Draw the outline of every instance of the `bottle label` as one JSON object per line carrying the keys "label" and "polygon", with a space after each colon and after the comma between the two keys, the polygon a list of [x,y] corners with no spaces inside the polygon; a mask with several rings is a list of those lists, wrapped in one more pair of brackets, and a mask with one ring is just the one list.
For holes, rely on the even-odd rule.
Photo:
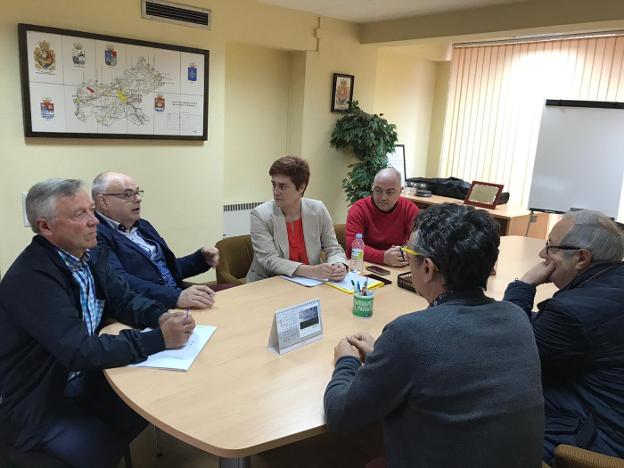
{"label": "bottle label", "polygon": [[358,249],[354,248],[351,252],[351,259],[354,260],[363,260],[363,253],[364,253],[362,249]]}

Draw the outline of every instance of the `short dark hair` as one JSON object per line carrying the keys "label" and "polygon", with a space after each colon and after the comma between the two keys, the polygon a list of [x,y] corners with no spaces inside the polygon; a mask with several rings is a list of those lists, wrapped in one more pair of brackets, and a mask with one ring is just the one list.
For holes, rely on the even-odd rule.
{"label": "short dark hair", "polygon": [[287,155],[278,159],[270,166],[269,173],[270,176],[279,175],[284,175],[289,177],[298,190],[304,183],[307,189],[310,176],[310,170],[307,161],[299,157]]}
{"label": "short dark hair", "polygon": [[421,212],[415,220],[414,232],[409,247],[431,259],[445,280],[445,286],[448,291],[462,291],[478,288],[485,288],[490,273],[498,257],[500,240],[498,224],[488,212],[468,206],[449,203],[432,206]]}

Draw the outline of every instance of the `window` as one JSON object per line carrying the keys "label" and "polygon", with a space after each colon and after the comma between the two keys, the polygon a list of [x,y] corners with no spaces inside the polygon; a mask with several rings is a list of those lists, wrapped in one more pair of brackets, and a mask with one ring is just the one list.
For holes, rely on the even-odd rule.
{"label": "window", "polygon": [[541,115],[546,99],[571,99],[605,101],[624,101],[624,36],[609,36],[476,46],[458,46],[453,49],[445,126],[439,170],[440,177],[455,176],[469,181],[477,180],[503,184],[511,196],[510,203],[527,206]]}

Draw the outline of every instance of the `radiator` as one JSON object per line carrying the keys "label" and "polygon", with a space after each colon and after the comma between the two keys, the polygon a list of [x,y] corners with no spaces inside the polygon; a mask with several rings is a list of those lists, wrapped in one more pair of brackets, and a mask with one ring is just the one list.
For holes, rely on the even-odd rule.
{"label": "radiator", "polygon": [[223,238],[240,235],[249,234],[250,232],[250,214],[251,210],[263,202],[246,202],[248,203],[229,204],[223,206]]}

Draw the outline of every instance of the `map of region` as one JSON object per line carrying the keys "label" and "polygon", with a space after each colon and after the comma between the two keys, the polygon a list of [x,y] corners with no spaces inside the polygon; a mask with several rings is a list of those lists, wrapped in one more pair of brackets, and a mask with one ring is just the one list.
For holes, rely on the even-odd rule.
{"label": "map of region", "polygon": [[155,69],[144,57],[140,57],[134,66],[125,70],[121,76],[114,79],[112,83],[102,83],[96,80],[91,80],[84,82],[78,87],[73,101],[76,107],[75,116],[85,123],[89,117],[95,117],[98,123],[105,126],[111,126],[116,120],[127,119],[137,125],[144,125],[148,123],[150,118],[142,109],[143,96],[154,91],[165,84],[166,76]]}

